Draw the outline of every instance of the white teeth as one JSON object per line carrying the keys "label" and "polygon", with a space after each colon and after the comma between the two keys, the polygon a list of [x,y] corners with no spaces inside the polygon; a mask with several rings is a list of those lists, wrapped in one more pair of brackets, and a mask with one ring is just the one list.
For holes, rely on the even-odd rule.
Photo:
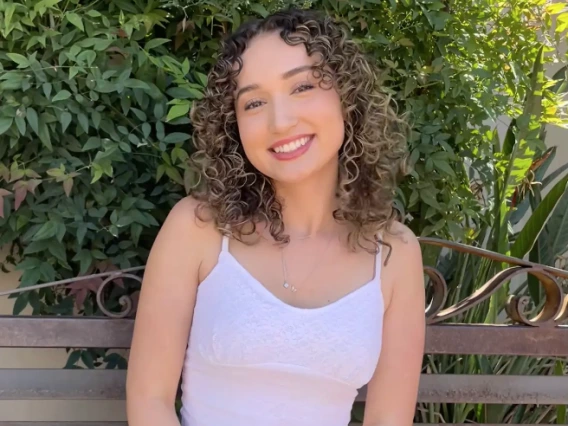
{"label": "white teeth", "polygon": [[283,152],[288,153],[294,151],[307,143],[310,139],[310,137],[304,137],[294,141],[293,141],[284,145],[278,146],[273,150],[277,153],[281,153]]}

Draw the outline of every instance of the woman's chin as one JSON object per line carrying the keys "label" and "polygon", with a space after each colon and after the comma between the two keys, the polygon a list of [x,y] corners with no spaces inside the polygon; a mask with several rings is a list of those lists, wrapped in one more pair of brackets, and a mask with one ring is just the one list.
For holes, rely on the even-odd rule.
{"label": "woman's chin", "polygon": [[259,170],[271,179],[274,183],[284,185],[294,185],[316,181],[323,185],[328,179],[333,182],[337,178],[338,164],[338,157],[335,156],[326,161],[306,155],[296,161],[284,162],[267,162],[265,170]]}
{"label": "woman's chin", "polygon": [[275,183],[285,185],[297,185],[308,182],[316,177],[319,173],[320,169],[314,166],[309,167],[295,168],[295,170],[280,170],[276,173],[273,174],[272,179]]}
{"label": "woman's chin", "polygon": [[297,174],[297,175],[290,176],[292,175],[279,176],[272,180],[278,185],[299,185],[309,180],[310,176],[310,174]]}

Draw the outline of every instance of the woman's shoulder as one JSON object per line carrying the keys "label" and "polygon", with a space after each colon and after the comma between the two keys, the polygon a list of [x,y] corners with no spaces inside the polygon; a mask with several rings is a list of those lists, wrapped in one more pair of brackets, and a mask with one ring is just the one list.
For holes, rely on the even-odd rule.
{"label": "woman's shoulder", "polygon": [[419,292],[424,291],[422,254],[421,247],[418,238],[410,228],[399,222],[394,222],[388,231],[383,233],[383,240],[385,243],[385,249],[382,255],[383,259],[384,270],[382,275],[386,289],[385,290],[391,300],[395,292]]}
{"label": "woman's shoulder", "polygon": [[171,209],[162,227],[162,231],[166,232],[171,238],[180,239],[186,239],[188,246],[197,248],[201,251],[205,251],[206,247],[212,245],[217,245],[217,241],[220,241],[221,235],[212,214],[204,203],[191,196],[186,196],[178,201]]}
{"label": "woman's shoulder", "polygon": [[399,255],[395,258],[400,258],[400,252],[406,252],[402,257],[407,258],[409,253],[416,255],[416,251],[420,248],[419,242],[417,237],[409,227],[398,221],[394,221],[386,232],[383,233],[383,238],[386,244],[387,242],[392,248],[391,250],[393,261],[397,251]]}
{"label": "woman's shoulder", "polygon": [[166,221],[173,221],[186,222],[188,226],[203,230],[214,227],[214,222],[213,217],[205,203],[191,196],[186,196],[175,203],[168,215]]}

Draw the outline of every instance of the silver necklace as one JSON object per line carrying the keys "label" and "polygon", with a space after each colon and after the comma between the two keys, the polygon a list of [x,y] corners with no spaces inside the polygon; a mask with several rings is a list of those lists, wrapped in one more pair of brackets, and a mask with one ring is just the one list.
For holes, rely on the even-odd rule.
{"label": "silver necklace", "polygon": [[[297,292],[297,288],[289,283],[288,278],[288,270],[284,254],[284,247],[281,250],[281,261],[284,279],[283,283],[283,287],[293,292]],[[313,273],[318,267],[320,262],[315,262],[314,266],[306,276],[300,283],[304,283]],[[320,261],[329,248],[331,244],[330,243],[333,236],[329,238],[326,248],[322,254],[320,255]]]}

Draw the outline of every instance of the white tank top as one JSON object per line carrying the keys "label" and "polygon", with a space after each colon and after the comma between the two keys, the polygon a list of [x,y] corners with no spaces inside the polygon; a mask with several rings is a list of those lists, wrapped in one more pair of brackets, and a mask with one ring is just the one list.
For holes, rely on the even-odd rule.
{"label": "white tank top", "polygon": [[192,326],[182,376],[182,426],[347,426],[350,421],[351,408],[359,388],[368,383],[376,368],[381,350],[384,304],[381,288],[381,254],[377,255],[374,279],[338,300],[320,308],[301,308],[290,305],[279,299],[250,274],[228,250],[228,239],[224,237],[218,262],[211,272],[198,287]]}

